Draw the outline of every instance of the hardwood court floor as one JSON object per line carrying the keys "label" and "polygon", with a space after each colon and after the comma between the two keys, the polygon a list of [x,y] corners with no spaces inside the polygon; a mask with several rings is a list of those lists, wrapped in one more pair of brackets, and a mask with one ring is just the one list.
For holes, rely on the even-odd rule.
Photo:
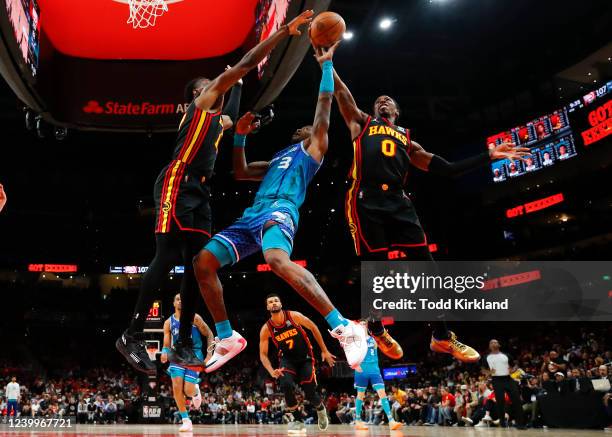
{"label": "hardwood court floor", "polygon": [[[372,426],[366,431],[356,431],[349,425],[332,425],[325,431],[319,431],[316,425],[307,426],[308,436],[354,436],[363,437],[389,435],[393,437],[456,437],[531,437],[535,436],[548,437],[579,437],[612,436],[612,433],[595,430],[577,430],[541,429],[521,431],[513,429],[446,427],[418,427],[410,426],[404,427],[399,431],[391,431],[385,426]],[[166,437],[179,435],[178,425],[135,425],[77,425],[70,429],[57,430],[43,429],[30,430],[20,429],[10,429],[5,425],[0,428],[0,435],[10,437],[63,437],[79,437],[100,436],[117,437],[150,436]],[[180,433],[181,437],[202,436],[286,436],[286,426],[280,425],[195,425],[193,433]]]}

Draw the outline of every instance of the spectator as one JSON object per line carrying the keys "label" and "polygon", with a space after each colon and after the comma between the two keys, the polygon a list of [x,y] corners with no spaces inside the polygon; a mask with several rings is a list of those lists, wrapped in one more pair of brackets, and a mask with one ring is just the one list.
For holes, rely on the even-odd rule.
{"label": "spectator", "polygon": [[[7,401],[7,412],[6,414],[7,418],[11,416],[17,417],[20,398],[21,395],[20,391],[20,387],[15,376],[13,376],[10,383],[8,383],[5,390]],[[0,185],[0,211],[3,205],[1,197],[3,193],[2,189],[2,185]]]}
{"label": "spectator", "polygon": [[453,414],[454,409],[456,404],[456,399],[453,393],[447,388],[443,387],[441,390],[441,400],[439,410],[439,415],[438,424],[443,425],[449,426],[454,423]]}

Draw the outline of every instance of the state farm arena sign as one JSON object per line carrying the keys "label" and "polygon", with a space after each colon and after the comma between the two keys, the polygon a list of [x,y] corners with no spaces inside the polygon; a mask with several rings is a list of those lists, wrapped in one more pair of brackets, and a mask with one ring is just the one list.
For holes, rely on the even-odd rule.
{"label": "state farm arena sign", "polygon": [[82,112],[86,114],[93,115],[122,116],[156,116],[165,115],[184,114],[188,106],[188,103],[157,103],[145,101],[143,102],[127,102],[111,101],[101,102],[97,100],[89,100],[82,106]]}

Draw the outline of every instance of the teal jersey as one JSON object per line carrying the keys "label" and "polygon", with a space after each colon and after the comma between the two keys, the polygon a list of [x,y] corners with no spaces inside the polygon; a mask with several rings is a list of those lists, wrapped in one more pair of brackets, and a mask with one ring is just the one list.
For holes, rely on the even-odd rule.
{"label": "teal jersey", "polygon": [[322,163],[317,162],[306,150],[302,142],[292,145],[282,150],[275,154],[269,164],[269,168],[264,178],[261,183],[255,198],[255,205],[259,202],[272,202],[283,200],[290,202],[297,210],[303,203],[306,195],[307,187],[320,167]]}
{"label": "teal jersey", "polygon": [[[194,325],[192,325],[191,337],[192,337],[194,351],[198,357],[198,358],[202,359],[202,346],[203,346],[201,333],[198,328]],[[174,313],[170,318],[171,341],[173,345],[177,343],[179,339],[180,321],[175,318]]]}
{"label": "teal jersey", "polygon": [[369,335],[367,338],[368,349],[365,357],[361,364],[361,368],[362,368],[364,372],[372,373],[379,372],[378,356],[377,351],[377,345],[375,340]]}

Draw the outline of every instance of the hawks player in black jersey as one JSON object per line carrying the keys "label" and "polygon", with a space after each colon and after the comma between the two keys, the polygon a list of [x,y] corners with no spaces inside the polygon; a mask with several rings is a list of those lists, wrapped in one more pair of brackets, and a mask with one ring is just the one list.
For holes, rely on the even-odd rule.
{"label": "hawks player in black jersey", "polygon": [[[403,191],[411,165],[421,170],[449,177],[457,177],[494,159],[520,159],[529,154],[529,149],[516,147],[510,143],[503,143],[480,155],[453,163],[429,152],[411,138],[409,130],[395,124],[401,112],[397,103],[392,97],[384,95],[375,99],[372,116],[360,110],[347,87],[335,72],[335,95],[342,115],[351,133],[354,151],[354,158],[349,175],[351,186],[346,197],[346,215],[356,254],[364,259],[386,259],[389,250],[400,250],[411,260],[433,260],[429,250],[426,238],[411,200]],[[481,357],[474,349],[459,342],[453,332],[447,330],[443,323],[436,323],[430,346],[433,351],[452,354],[457,359],[468,362],[476,361]],[[389,338],[379,323],[369,328],[378,337],[384,336],[383,343],[379,343],[383,352],[394,349],[394,344],[384,344]]]}
{"label": "hawks player in black jersey", "polygon": [[[269,294],[266,298],[266,307],[270,314],[270,318],[262,327],[260,333],[260,360],[271,376],[278,380],[285,397],[288,413],[292,414],[294,419],[289,425],[289,433],[300,433],[305,431],[295,394],[295,383],[299,383],[303,390],[306,398],[317,411],[318,425],[322,431],[328,427],[328,419],[324,405],[316,390],[317,386],[315,370],[315,360],[312,346],[304,328],[310,330],[321,350],[321,358],[333,367],[336,357],[329,352],[317,327],[309,318],[298,312],[283,310],[280,298],[277,294]],[[268,356],[268,348],[270,338],[278,350],[278,368],[274,368]]]}
{"label": "hawks player in black jersey", "polygon": [[[156,203],[156,254],[143,278],[139,295],[130,326],[116,342],[116,347],[134,368],[145,373],[153,374],[157,371],[147,354],[143,342],[138,335],[143,329],[145,320],[156,293],[160,291],[165,278],[178,259],[182,259],[185,267],[180,291],[182,307],[179,339],[168,359],[183,366],[204,367],[204,363],[196,357],[193,351],[190,334],[198,293],[198,287],[193,271],[192,260],[211,236],[211,213],[209,204],[210,190],[208,182],[212,175],[219,145],[224,130],[231,127],[239,111],[240,80],[266,57],[279,42],[288,36],[300,34],[299,27],[312,19],[313,11],[307,10],[249,51],[236,65],[227,69],[213,80],[199,78],[192,81],[186,87],[186,97],[191,102],[180,124],[175,148],[170,162],[160,173],[155,184],[154,195]],[[225,112],[223,109],[224,95],[234,86]]]}

